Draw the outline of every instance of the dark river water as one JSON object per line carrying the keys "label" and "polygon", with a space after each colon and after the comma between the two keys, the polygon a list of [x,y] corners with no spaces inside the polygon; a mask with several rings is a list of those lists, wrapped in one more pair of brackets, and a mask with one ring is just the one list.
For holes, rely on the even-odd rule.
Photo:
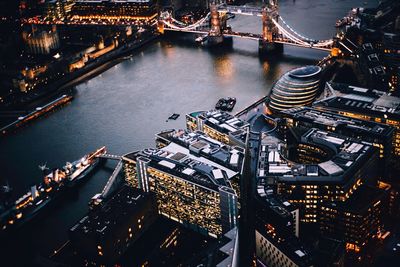
{"label": "dark river water", "polygon": [[[261,61],[258,56],[258,42],[234,39],[232,49],[216,49],[210,50],[174,40],[164,40],[158,41],[135,53],[133,57],[109,69],[100,75],[76,87],[76,96],[70,104],[14,134],[0,140],[0,180],[8,180],[17,195],[27,190],[30,185],[40,182],[42,178],[38,165],[47,162],[48,167],[61,167],[68,161],[72,161],[101,146],[106,145],[110,153],[121,154],[154,145],[154,134],[161,130],[171,128],[185,128],[184,115],[191,111],[211,109],[220,97],[233,96],[239,99],[233,113],[240,110],[269,93],[272,84],[284,73],[292,68],[315,63],[327,53],[300,48],[286,47],[282,57]],[[87,203],[93,195],[102,189],[110,174],[115,163],[109,162],[79,189],[76,195],[64,201],[59,205],[44,219],[35,225],[33,231],[18,238],[31,253],[38,252],[46,257],[67,240],[67,230],[87,212]],[[295,29],[300,33],[314,39],[328,39],[335,34],[335,23],[337,19],[346,15],[350,8],[364,5],[364,1],[354,0],[288,0],[279,2],[281,16]],[[237,16],[230,23],[235,31],[261,32],[261,18]],[[165,122],[172,113],[178,113],[182,116],[176,121]],[[368,5],[375,5],[376,1],[368,1]]]}

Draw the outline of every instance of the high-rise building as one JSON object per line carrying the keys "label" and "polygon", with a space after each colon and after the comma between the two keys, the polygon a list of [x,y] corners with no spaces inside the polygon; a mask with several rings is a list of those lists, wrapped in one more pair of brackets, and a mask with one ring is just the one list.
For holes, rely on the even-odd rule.
{"label": "high-rise building", "polygon": [[111,198],[101,203],[92,210],[71,228],[69,232],[69,236],[74,250],[87,259],[94,260],[99,263],[114,263],[135,241],[139,239],[158,217],[155,201],[154,194],[150,193],[144,193],[137,189],[128,186],[124,186],[111,197]]}
{"label": "high-rise building", "polygon": [[[388,75],[388,83],[389,91],[399,96],[400,94],[400,33],[384,33],[382,38],[383,40],[383,50],[382,52],[384,61]],[[396,22],[400,25],[400,16],[398,16]]]}
{"label": "high-rise building", "polygon": [[230,114],[226,112],[213,110],[211,111],[207,111],[193,112],[186,115],[186,126],[189,131],[194,131],[198,130],[203,132],[207,135],[216,140],[226,144],[240,146],[245,148],[246,135],[249,124]]}
{"label": "high-rise building", "polygon": [[176,221],[200,233],[214,237],[219,237],[233,228],[237,226],[238,204],[238,197],[230,181],[240,174],[203,157],[193,155],[186,147],[171,143],[161,149],[147,149],[128,154],[123,157],[126,181],[132,186],[141,189],[145,192],[152,192],[156,193],[157,205],[159,214]]}
{"label": "high-rise building", "polygon": [[306,132],[311,128],[317,128],[321,130],[338,133],[338,134],[362,140],[370,143],[379,150],[380,166],[380,173],[386,177],[390,169],[393,151],[393,142],[394,128],[384,124],[372,121],[365,121],[355,118],[351,118],[331,112],[316,109],[308,107],[300,107],[287,110],[281,112],[280,129],[283,134],[287,132],[290,129],[296,129],[297,132],[302,133]]}
{"label": "high-rise building", "polygon": [[346,84],[332,83],[327,83],[325,89],[327,97],[314,103],[313,107],[319,110],[331,111],[347,117],[386,124],[395,127],[393,146],[395,156],[400,156],[400,98],[392,96],[380,91],[352,86]]}
{"label": "high-rise building", "polygon": [[337,201],[333,202],[326,202],[322,204],[319,214],[319,228],[322,235],[324,236],[343,240],[345,242],[347,251],[358,252],[378,233],[382,224],[382,218],[387,206],[388,194],[387,190],[380,189],[375,187],[371,187],[363,185],[348,199],[344,202]]}
{"label": "high-rise building", "polygon": [[299,210],[295,205],[291,204],[287,201],[281,199],[270,186],[266,185],[264,180],[259,180],[257,187],[257,191],[255,199],[255,230],[256,252],[257,263],[261,266],[265,266],[278,267],[285,266],[289,267],[294,266],[312,266],[312,264],[310,252],[305,249],[302,243],[298,238],[299,234]]}
{"label": "high-rise building", "polygon": [[[242,173],[242,168],[244,157],[244,149],[241,147],[227,145],[209,137],[202,132],[198,131],[192,132],[188,132],[185,130],[167,130],[156,134],[156,144],[158,148],[162,148],[172,143],[185,147],[192,154],[199,157],[203,157],[224,167],[240,174]],[[230,180],[232,187],[240,199],[240,175],[236,175],[233,179]]]}
{"label": "high-rise building", "polygon": [[350,197],[362,183],[375,183],[378,176],[377,166],[378,162],[378,152],[370,143],[313,128],[312,128],[297,138],[290,138],[285,142],[273,136],[265,136],[261,142],[260,152],[258,158],[258,168],[257,173],[258,179],[263,179],[269,184],[277,186],[277,192],[290,202],[295,203],[301,208],[301,221],[305,223],[314,223],[318,221],[317,210],[324,201],[344,201]]}
{"label": "high-rise building", "polygon": [[71,15],[72,20],[105,20],[114,22],[126,20],[129,21],[138,21],[136,20],[150,21],[155,20],[157,16],[156,1],[150,0],[120,0],[116,1],[112,0],[76,0],[74,5],[72,6]]}
{"label": "high-rise building", "polygon": [[257,213],[270,214],[266,216],[270,216],[270,222],[272,222],[292,229],[291,232],[298,238],[300,234],[300,212],[298,206],[289,202],[277,194],[274,187],[275,186],[267,185],[265,179],[259,179],[257,182],[256,203],[256,207]]}

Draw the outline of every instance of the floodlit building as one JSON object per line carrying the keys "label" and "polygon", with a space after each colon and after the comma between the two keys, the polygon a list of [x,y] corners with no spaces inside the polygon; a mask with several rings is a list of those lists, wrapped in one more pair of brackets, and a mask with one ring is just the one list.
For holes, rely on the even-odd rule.
{"label": "floodlit building", "polygon": [[295,129],[302,134],[312,128],[317,128],[321,130],[338,133],[339,134],[371,143],[375,147],[379,150],[380,166],[381,173],[387,175],[388,170],[390,169],[393,151],[393,142],[394,128],[384,124],[372,121],[364,121],[359,119],[347,117],[342,115],[309,107],[300,107],[287,110],[281,112],[282,119],[279,124],[283,133],[287,132],[288,128]]}
{"label": "floodlit building", "polygon": [[374,187],[371,187],[363,185],[348,199],[344,202],[325,202],[320,209],[319,218],[319,228],[322,235],[324,236],[343,240],[345,242],[347,251],[359,252],[379,231],[382,224],[382,218],[387,206],[386,204],[388,197],[388,191]]}
{"label": "floodlit building", "polygon": [[152,192],[156,194],[158,213],[200,233],[214,237],[219,237],[233,228],[237,226],[238,204],[238,198],[231,182],[239,173],[229,169],[206,158],[192,154],[187,148],[173,142],[161,149],[147,149],[128,154],[123,157],[126,181],[133,187],[139,188],[145,192]]}
{"label": "floodlit building", "polygon": [[209,111],[192,112],[186,115],[186,126],[189,131],[194,131],[198,130],[203,132],[207,135],[216,140],[226,144],[240,146],[245,147],[246,136],[249,125],[248,123],[226,112],[220,111],[213,110]]}
{"label": "floodlit building", "polygon": [[59,48],[60,44],[59,37],[56,26],[54,24],[50,29],[44,28],[36,28],[36,26],[32,26],[32,31],[23,31],[22,36],[24,41],[28,52],[34,54],[50,54],[54,50]]}
{"label": "floodlit building", "polygon": [[378,153],[372,144],[318,129],[312,128],[301,136],[284,142],[274,136],[265,136],[261,143],[257,175],[260,179],[264,179],[267,183],[277,187],[277,192],[290,202],[295,203],[301,208],[300,220],[305,223],[316,223],[318,219],[317,212],[322,203],[326,201],[345,201],[354,193],[361,184],[376,182],[377,176]]}
{"label": "floodlit building", "polygon": [[352,86],[346,84],[332,83],[327,83],[325,88],[327,96],[323,99],[314,103],[313,107],[319,110],[331,111],[347,117],[359,119],[367,121],[372,121],[389,125],[395,127],[395,131],[393,141],[393,149],[396,156],[400,156],[400,98],[398,97],[392,96],[380,91]]}
{"label": "floodlit building", "polygon": [[121,21],[125,20],[130,21],[155,21],[157,16],[156,1],[150,0],[76,0],[75,4],[72,8],[71,13],[72,20],[96,20]]}
{"label": "floodlit building", "polygon": [[278,112],[295,107],[310,105],[315,99],[319,90],[319,77],[322,69],[318,66],[304,66],[306,67],[297,68],[286,73],[276,82],[272,89],[272,92],[269,100],[267,104],[268,108],[273,112]]}

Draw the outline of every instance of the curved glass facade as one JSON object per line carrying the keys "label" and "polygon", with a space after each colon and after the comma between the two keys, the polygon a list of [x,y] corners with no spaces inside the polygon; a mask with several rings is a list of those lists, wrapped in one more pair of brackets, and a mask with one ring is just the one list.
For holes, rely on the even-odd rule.
{"label": "curved glass facade", "polygon": [[309,105],[314,101],[319,88],[319,79],[321,68],[317,66],[306,66],[292,70],[284,74],[276,83],[273,87],[268,105],[272,111],[280,111],[300,106]]}

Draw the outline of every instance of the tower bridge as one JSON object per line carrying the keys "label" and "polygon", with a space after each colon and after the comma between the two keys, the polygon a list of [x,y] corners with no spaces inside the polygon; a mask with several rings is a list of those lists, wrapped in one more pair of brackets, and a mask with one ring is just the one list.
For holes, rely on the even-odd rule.
{"label": "tower bridge", "polygon": [[[163,33],[166,31],[175,31],[202,34],[210,45],[222,43],[225,37],[229,37],[249,39],[258,41],[260,52],[265,53],[269,53],[275,51],[281,52],[283,49],[283,45],[287,45],[315,49],[325,51],[333,51],[335,39],[323,40],[315,40],[304,36],[295,31],[279,14],[277,0],[270,0],[266,6],[262,7],[235,6],[215,3],[215,1],[210,3],[210,12],[204,17],[193,24],[189,25],[177,20],[168,12],[162,12],[159,17],[158,26],[159,32]],[[261,17],[262,25],[261,33],[251,33],[234,31],[226,26],[227,14],[235,14]]]}

